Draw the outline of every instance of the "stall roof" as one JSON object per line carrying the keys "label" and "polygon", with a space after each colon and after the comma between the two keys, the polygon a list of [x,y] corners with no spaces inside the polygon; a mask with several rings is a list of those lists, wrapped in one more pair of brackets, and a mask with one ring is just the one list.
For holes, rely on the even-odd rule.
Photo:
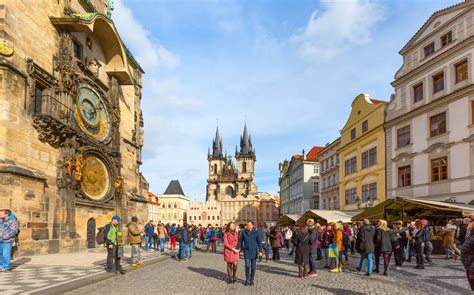
{"label": "stall roof", "polygon": [[279,218],[279,219],[277,223],[282,225],[292,223],[294,223],[302,216],[298,214],[286,214]]}
{"label": "stall roof", "polygon": [[312,218],[316,220],[321,219],[326,221],[327,222],[336,222],[341,221],[345,223],[347,222],[351,222],[352,217],[358,213],[358,212],[347,211],[331,210],[307,210],[298,220],[299,223],[303,223],[305,222],[307,218]]}
{"label": "stall roof", "polygon": [[474,214],[474,206],[462,204],[438,201],[423,199],[415,199],[409,198],[397,197],[397,198],[385,200],[385,201],[367,210],[356,215],[352,219],[353,221],[360,220],[366,218],[370,220],[385,219],[385,209],[400,209],[404,206],[404,210],[408,211],[417,207],[427,208],[427,212],[429,210],[437,210],[470,215],[470,214]]}

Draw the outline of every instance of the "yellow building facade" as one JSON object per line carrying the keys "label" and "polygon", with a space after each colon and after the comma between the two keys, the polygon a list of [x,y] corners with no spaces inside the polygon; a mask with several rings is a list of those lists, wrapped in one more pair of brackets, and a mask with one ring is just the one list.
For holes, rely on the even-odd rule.
{"label": "yellow building facade", "polygon": [[375,205],[385,200],[385,149],[384,116],[387,103],[379,100],[372,99],[366,94],[360,94],[353,100],[351,113],[345,125],[341,131],[341,142],[339,150],[340,163],[339,172],[340,177],[339,184],[339,200],[341,210],[352,211],[362,208]]}

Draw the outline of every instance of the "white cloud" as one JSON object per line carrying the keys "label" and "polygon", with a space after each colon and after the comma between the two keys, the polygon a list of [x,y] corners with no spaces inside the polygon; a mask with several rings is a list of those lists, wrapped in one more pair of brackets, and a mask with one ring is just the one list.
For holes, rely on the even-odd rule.
{"label": "white cloud", "polygon": [[297,31],[292,38],[292,41],[297,44],[300,54],[304,57],[312,59],[321,59],[328,60],[333,58],[340,54],[351,46],[367,44],[371,41],[371,32],[375,25],[384,18],[383,8],[376,1],[366,0],[356,0],[340,1],[322,0],[321,4],[323,8],[322,12],[315,10],[312,14],[306,27]]}
{"label": "white cloud", "polygon": [[164,66],[170,68],[176,67],[180,61],[178,56],[161,45],[153,42],[150,38],[150,33],[143,28],[143,27],[134,16],[130,8],[123,4],[122,0],[116,0],[114,4],[115,7],[113,15],[113,19],[122,39],[127,46],[132,49],[135,56],[139,62],[146,70],[159,66]]}

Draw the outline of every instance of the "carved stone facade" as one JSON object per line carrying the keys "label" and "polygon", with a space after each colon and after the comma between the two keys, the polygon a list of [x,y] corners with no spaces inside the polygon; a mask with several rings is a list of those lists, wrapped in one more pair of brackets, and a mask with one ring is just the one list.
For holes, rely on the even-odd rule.
{"label": "carved stone facade", "polygon": [[0,208],[12,208],[21,223],[19,250],[21,254],[55,253],[95,247],[94,240],[97,228],[104,225],[115,214],[121,215],[127,221],[133,214],[145,221],[147,216],[146,199],[148,184],[140,172],[141,154],[143,143],[143,122],[141,110],[141,76],[144,72],[125,47],[121,40],[111,19],[109,1],[105,0],[86,1],[80,0],[36,1],[19,0],[10,2],[5,6],[0,6],[0,15],[4,16],[0,31],[15,49],[13,55],[0,57]]}

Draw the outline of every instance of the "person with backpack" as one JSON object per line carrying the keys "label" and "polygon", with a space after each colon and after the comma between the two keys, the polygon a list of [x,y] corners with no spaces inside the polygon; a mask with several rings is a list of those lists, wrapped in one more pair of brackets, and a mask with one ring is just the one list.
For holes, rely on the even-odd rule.
{"label": "person with backpack", "polygon": [[343,227],[345,228],[342,231],[342,242],[343,248],[341,258],[341,260],[343,255],[345,259],[345,261],[341,261],[341,264],[344,265],[349,265],[349,262],[348,253],[351,248],[351,237],[352,233],[349,224],[345,224]]}
{"label": "person with backpack", "polygon": [[307,227],[307,231],[309,235],[308,239],[309,251],[309,260],[308,258],[309,266],[309,271],[308,276],[317,276],[316,265],[317,252],[318,240],[318,232],[319,228],[316,228],[314,219],[309,218],[306,222]]}
{"label": "person with backpack", "polygon": [[384,270],[383,275],[386,276],[388,269],[392,251],[392,245],[391,238],[389,230],[387,226],[387,221],[383,220],[379,220],[377,228],[375,232],[375,268],[374,272],[379,274],[380,256],[381,255],[383,256],[384,264]]}
{"label": "person with backpack", "polygon": [[0,255],[2,258],[2,265],[1,272],[9,272],[10,270],[11,253],[13,245],[17,236],[19,232],[19,228],[17,219],[12,212],[8,209],[4,209],[1,214],[0,223],[0,234],[1,238],[0,243]]}
{"label": "person with backpack", "polygon": [[287,226],[286,231],[285,229],[284,234],[286,250],[289,251],[291,239],[292,239],[293,233],[290,226]]}
{"label": "person with backpack", "polygon": [[104,238],[107,249],[107,263],[106,272],[118,272],[125,275],[126,271],[121,267],[121,258],[123,255],[123,234],[120,229],[119,222],[120,224],[121,219],[118,215],[113,216],[111,222],[107,224],[104,230]]}
{"label": "person with backpack", "polygon": [[167,236],[168,238],[168,233],[166,229],[163,224],[160,223],[158,226],[157,230],[158,232],[159,243],[160,247],[160,251],[163,252],[165,251],[165,245]]}
{"label": "person with backpack", "polygon": [[[151,219],[145,226],[144,228],[145,232],[145,251],[151,250],[153,248],[154,232],[155,226],[154,228],[153,222]],[[132,219],[133,221],[133,218]]]}
{"label": "person with backpack", "polygon": [[138,223],[138,217],[134,216],[133,216],[130,223],[129,223],[127,228],[128,230],[128,242],[130,243],[131,247],[131,257],[132,261],[131,265],[135,267],[140,266],[138,265],[143,265],[143,262],[141,258],[141,246],[142,240],[141,236],[143,232],[143,230]]}
{"label": "person with backpack", "polygon": [[359,263],[357,270],[360,272],[362,269],[365,259],[367,259],[368,270],[367,271],[366,276],[371,276],[373,266],[372,262],[374,250],[375,246],[374,245],[375,227],[372,225],[368,219],[364,219],[363,224],[358,233],[356,243],[356,249],[361,255]]}
{"label": "person with backpack", "polygon": [[342,253],[344,249],[343,242],[342,244],[343,239],[342,226],[340,223],[330,223],[332,226],[334,238],[333,237],[332,243],[329,247],[329,256],[333,258],[335,262],[335,268],[330,270],[330,272],[342,272]]}
{"label": "person with backpack", "polygon": [[282,246],[281,243],[281,238],[282,236],[280,231],[278,227],[276,227],[276,226],[272,228],[270,232],[270,242],[272,250],[273,255],[272,260],[275,261],[279,261],[280,259],[280,255],[279,251]]}
{"label": "person with backpack", "polygon": [[176,240],[177,242],[176,235],[176,230],[177,232],[176,224],[174,223],[170,226],[169,230],[170,248],[172,250],[176,250]]}

